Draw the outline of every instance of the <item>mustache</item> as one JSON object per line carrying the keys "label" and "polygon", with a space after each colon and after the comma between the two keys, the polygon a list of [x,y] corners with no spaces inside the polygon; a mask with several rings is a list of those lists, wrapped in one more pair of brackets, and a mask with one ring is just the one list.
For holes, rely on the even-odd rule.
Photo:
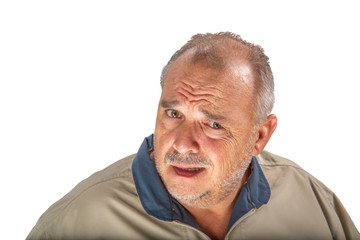
{"label": "mustache", "polygon": [[185,154],[181,154],[177,151],[173,153],[168,153],[165,155],[164,162],[170,164],[180,164],[195,165],[199,167],[205,167],[203,168],[212,167],[213,165],[213,163],[209,160],[203,157],[201,157],[196,154],[191,153]]}

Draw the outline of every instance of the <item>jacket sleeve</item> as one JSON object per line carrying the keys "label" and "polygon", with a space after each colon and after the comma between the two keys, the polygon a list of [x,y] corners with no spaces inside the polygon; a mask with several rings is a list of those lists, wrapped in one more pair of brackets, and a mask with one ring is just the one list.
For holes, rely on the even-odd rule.
{"label": "jacket sleeve", "polygon": [[354,224],[351,219],[344,207],[336,195],[333,195],[333,203],[336,214],[339,222],[339,226],[341,226],[341,229],[338,229],[339,233],[335,232],[334,231],[335,236],[338,236],[338,234],[345,236],[345,239],[356,239],[360,240],[360,235]]}
{"label": "jacket sleeve", "polygon": [[321,183],[315,180],[315,184],[313,181],[313,188],[314,192],[317,196],[318,201],[328,224],[330,230],[334,239],[360,239],[360,235],[357,229],[346,210],[342,204],[337,196],[325,186]]}
{"label": "jacket sleeve", "polygon": [[45,239],[48,239],[45,234],[44,232],[40,232],[37,228],[36,230],[36,225],[29,234],[26,239],[27,240]]}

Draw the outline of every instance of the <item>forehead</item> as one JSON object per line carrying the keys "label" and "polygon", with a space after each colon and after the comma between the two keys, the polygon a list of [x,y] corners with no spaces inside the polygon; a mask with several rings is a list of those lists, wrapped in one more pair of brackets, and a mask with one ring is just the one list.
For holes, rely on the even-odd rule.
{"label": "forehead", "polygon": [[240,111],[249,110],[252,108],[255,94],[253,75],[249,66],[246,62],[232,61],[227,64],[225,68],[221,69],[217,69],[211,68],[201,63],[195,63],[186,56],[183,56],[176,60],[169,70],[164,82],[161,101],[167,103],[177,103],[177,105],[185,104],[193,106],[199,106],[203,109],[208,109],[213,112],[226,112],[236,109]]}

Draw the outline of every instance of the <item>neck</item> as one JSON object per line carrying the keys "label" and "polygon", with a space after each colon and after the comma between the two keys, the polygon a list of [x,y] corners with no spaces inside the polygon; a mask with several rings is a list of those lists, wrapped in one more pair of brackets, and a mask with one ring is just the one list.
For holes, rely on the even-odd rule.
{"label": "neck", "polygon": [[242,187],[246,182],[250,174],[250,167],[245,173],[243,178],[239,185],[238,190],[232,193],[225,199],[219,203],[208,208],[198,208],[182,204],[186,208],[202,230],[206,234],[212,239],[224,239],[227,233],[227,230],[232,212],[234,208],[236,201]]}

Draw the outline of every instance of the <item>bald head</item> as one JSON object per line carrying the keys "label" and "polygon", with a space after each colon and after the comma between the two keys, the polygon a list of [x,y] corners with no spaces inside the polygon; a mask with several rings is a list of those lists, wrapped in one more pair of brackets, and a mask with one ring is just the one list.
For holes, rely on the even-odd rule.
{"label": "bald head", "polygon": [[210,34],[199,34],[195,35],[179,50],[172,56],[168,63],[163,69],[161,77],[161,86],[163,86],[164,81],[169,70],[174,62],[181,56],[185,54],[193,64],[199,64],[203,67],[210,68],[226,74],[230,72],[233,74],[246,66],[250,66],[250,70],[255,77],[253,85],[254,84],[257,94],[255,105],[255,109],[257,117],[257,122],[262,122],[271,111],[274,103],[274,83],[271,69],[269,65],[268,58],[264,53],[261,47],[245,41],[239,36],[229,32],[224,33]]}

